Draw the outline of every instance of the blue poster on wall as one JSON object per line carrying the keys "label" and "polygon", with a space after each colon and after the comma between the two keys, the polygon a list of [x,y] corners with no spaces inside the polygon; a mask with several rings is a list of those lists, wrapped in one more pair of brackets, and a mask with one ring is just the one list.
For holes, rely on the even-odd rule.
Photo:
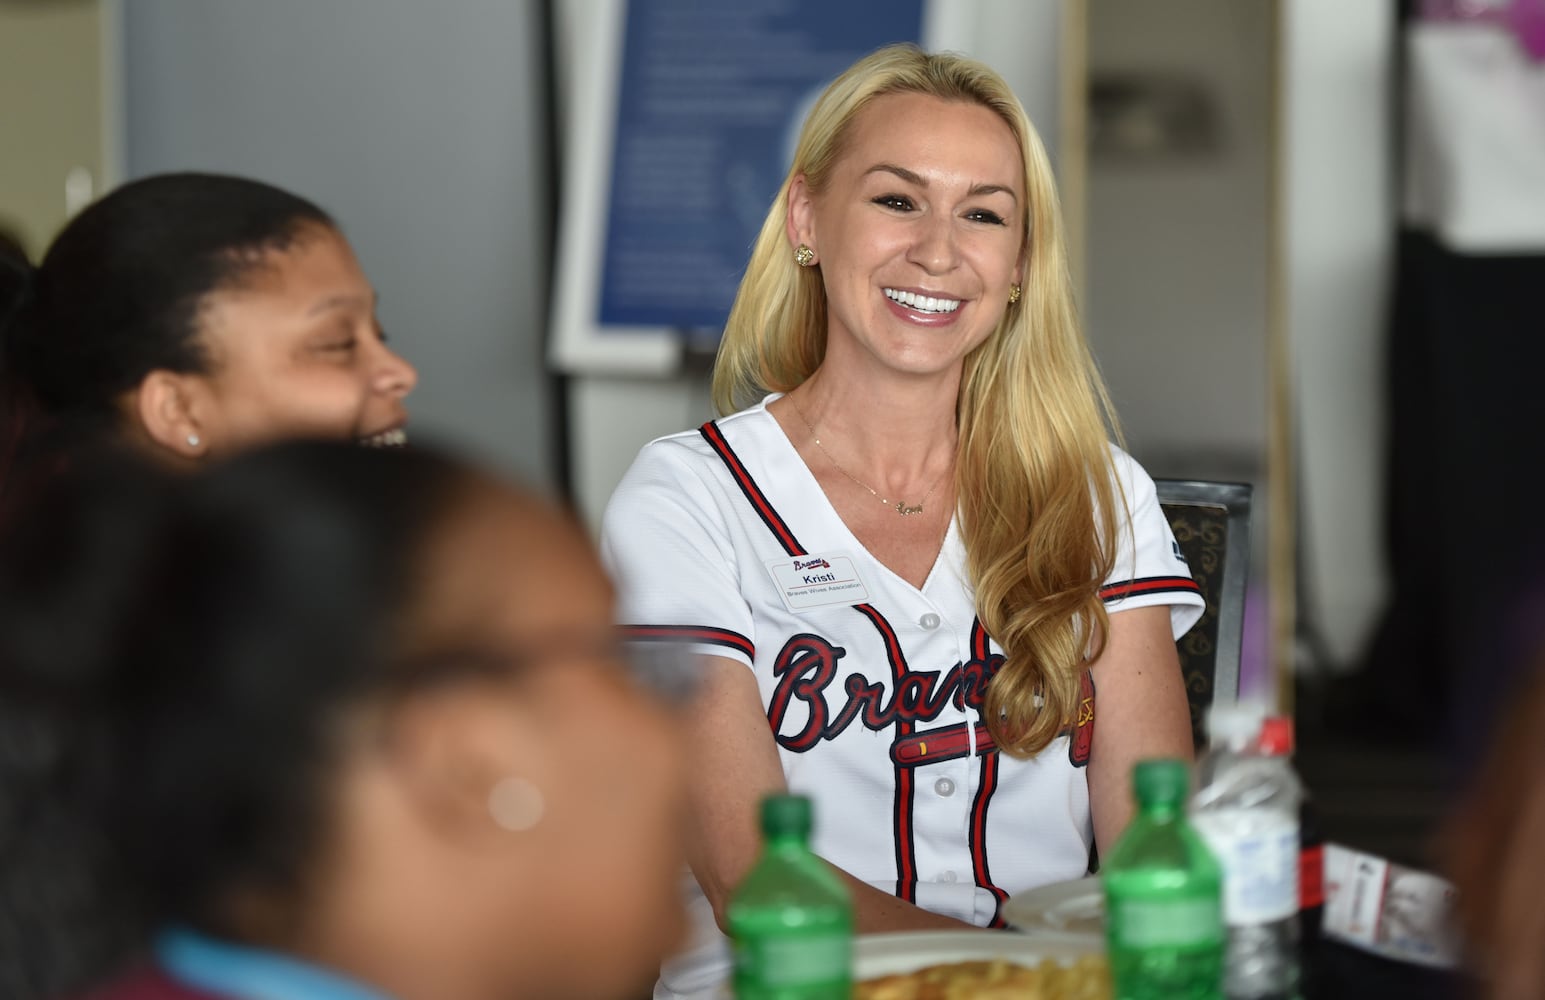
{"label": "blue poster on wall", "polygon": [[921,39],[924,0],[629,0],[615,126],[599,314],[601,327],[669,327],[712,342],[725,320],[753,242],[790,161],[800,125],[823,86],[855,60],[883,44]]}

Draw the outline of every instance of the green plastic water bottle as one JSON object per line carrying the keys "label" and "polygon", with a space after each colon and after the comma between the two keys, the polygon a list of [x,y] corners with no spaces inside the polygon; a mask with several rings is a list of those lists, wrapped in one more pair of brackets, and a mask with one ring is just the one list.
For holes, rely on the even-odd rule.
{"label": "green plastic water bottle", "polygon": [[1213,1000],[1222,996],[1224,929],[1222,918],[1222,875],[1219,863],[1187,820],[1188,768],[1181,760],[1140,761],[1134,771],[1134,785],[1139,811],[1102,869],[1106,903],[1108,951],[1117,1000]]}
{"label": "green plastic water bottle", "polygon": [[808,797],[774,794],[763,801],[761,811],[764,848],[761,858],[733,894],[726,914],[734,949],[734,989],[737,1000],[849,1000],[851,995],[852,905],[848,891],[838,875],[808,848],[813,813]]}

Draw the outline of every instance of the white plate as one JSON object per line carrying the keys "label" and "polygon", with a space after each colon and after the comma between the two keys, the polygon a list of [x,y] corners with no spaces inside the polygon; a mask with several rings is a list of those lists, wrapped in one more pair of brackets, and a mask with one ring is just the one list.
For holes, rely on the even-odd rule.
{"label": "white plate", "polygon": [[1041,936],[1050,935],[1073,940],[1081,940],[1096,947],[1103,947],[1105,923],[1103,889],[1098,876],[1088,876],[1083,878],[1041,886],[1013,896],[1004,905],[1002,911],[1004,919],[1015,927],[1030,934]]}
{"label": "white plate", "polygon": [[1091,943],[1064,936],[1054,938],[1006,932],[967,931],[926,931],[861,935],[854,939],[854,979],[859,980],[913,971],[934,964],[1001,958],[1033,966],[1046,958],[1069,963],[1082,956],[1103,951],[1103,940]]}

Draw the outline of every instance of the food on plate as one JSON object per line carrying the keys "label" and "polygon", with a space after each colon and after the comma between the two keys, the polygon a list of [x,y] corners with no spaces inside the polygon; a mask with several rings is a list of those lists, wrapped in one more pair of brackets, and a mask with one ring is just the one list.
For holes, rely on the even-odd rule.
{"label": "food on plate", "polygon": [[887,975],[862,981],[855,985],[854,1000],[1110,1000],[1112,991],[1108,965],[1103,955],[1084,955],[1067,965],[1047,958],[1034,967],[1003,959],[964,961],[931,965],[911,972]]}

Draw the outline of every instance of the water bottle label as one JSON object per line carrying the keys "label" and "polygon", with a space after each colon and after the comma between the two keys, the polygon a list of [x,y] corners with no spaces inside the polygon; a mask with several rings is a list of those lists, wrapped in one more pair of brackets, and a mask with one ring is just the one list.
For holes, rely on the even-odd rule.
{"label": "water bottle label", "polygon": [[1385,859],[1335,845],[1327,845],[1324,856],[1325,896],[1324,935],[1398,961],[1448,968],[1458,964],[1460,950],[1454,910],[1456,891],[1452,885],[1436,875],[1395,864]]}
{"label": "water bottle label", "polygon": [[851,938],[842,934],[767,936],[737,942],[735,949],[735,977],[738,982],[750,981],[769,988],[784,988],[846,981],[851,976]]}
{"label": "water bottle label", "polygon": [[1298,826],[1294,818],[1281,814],[1239,810],[1208,811],[1192,816],[1193,823],[1218,858],[1223,870],[1224,921],[1231,926],[1267,923],[1289,918],[1297,913],[1299,905],[1298,857],[1299,847]]}
{"label": "water bottle label", "polygon": [[1124,899],[1110,901],[1109,930],[1114,947],[1134,949],[1208,947],[1219,945],[1224,940],[1219,905],[1214,898],[1166,900]]}

